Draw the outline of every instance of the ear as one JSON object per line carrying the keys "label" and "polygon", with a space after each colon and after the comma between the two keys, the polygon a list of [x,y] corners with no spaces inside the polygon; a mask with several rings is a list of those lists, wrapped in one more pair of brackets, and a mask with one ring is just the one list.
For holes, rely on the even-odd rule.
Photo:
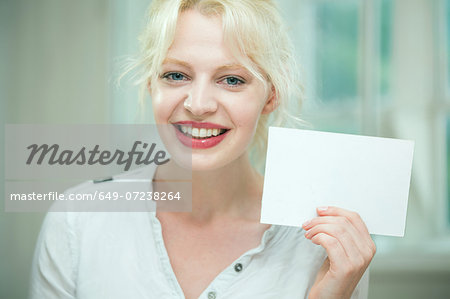
{"label": "ear", "polygon": [[277,93],[273,84],[271,84],[271,91],[267,100],[263,108],[261,113],[264,114],[269,114],[275,110],[277,108],[278,104],[278,97]]}

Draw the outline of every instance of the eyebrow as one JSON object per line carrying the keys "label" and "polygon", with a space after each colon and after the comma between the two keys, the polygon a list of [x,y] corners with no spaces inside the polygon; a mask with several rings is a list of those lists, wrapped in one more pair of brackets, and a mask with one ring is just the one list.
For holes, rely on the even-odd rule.
{"label": "eyebrow", "polygon": [[162,64],[172,63],[174,64],[178,64],[188,68],[191,69],[191,65],[188,63],[177,59],[171,58],[166,58],[163,62]]}
{"label": "eyebrow", "polygon": [[[184,61],[169,57],[165,59],[162,64],[164,64],[171,63],[180,65],[185,67],[189,69],[192,69],[192,66],[188,63]],[[219,67],[217,70],[218,71],[233,69],[237,69],[242,68],[246,70],[246,69],[243,65],[239,64],[231,63],[233,64],[227,64]]]}

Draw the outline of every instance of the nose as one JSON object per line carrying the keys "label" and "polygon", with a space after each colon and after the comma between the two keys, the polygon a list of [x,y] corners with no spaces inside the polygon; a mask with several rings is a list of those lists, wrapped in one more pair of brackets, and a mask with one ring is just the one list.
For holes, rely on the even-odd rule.
{"label": "nose", "polygon": [[197,80],[193,80],[192,87],[189,93],[186,97],[184,103],[184,107],[189,111],[195,116],[201,116],[206,114],[215,112],[218,108],[218,104],[215,97],[215,86],[209,82],[208,78],[197,78]]}

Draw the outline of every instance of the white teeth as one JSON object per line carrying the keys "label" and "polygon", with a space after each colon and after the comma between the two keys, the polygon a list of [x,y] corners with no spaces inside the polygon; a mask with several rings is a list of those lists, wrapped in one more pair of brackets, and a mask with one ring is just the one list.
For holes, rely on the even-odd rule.
{"label": "white teeth", "polygon": [[190,126],[186,126],[180,125],[179,128],[184,134],[189,135],[196,138],[208,138],[212,136],[217,136],[226,131],[225,129],[213,128],[215,129],[207,128],[193,128]]}

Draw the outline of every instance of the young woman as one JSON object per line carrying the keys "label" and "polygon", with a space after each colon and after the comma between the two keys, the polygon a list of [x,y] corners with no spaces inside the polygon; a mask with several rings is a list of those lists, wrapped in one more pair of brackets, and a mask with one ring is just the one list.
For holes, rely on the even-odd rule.
{"label": "young woman", "polygon": [[[149,22],[142,36],[141,83],[150,91],[156,123],[172,126],[182,144],[187,139],[192,148],[192,212],[120,213],[49,213],[44,223],[36,252],[31,291],[31,298],[333,298],[367,298],[368,278],[365,272],[375,252],[375,246],[361,218],[355,213],[335,207],[318,207],[316,217],[299,228],[261,224],[260,217],[263,177],[253,168],[249,158],[249,151],[253,146],[264,145],[269,115],[275,120],[283,118],[289,100],[298,88],[289,40],[272,0],[154,0],[149,11]],[[167,164],[122,175],[126,177],[145,176],[156,180],[165,179],[184,168],[172,160]],[[74,188],[79,192],[99,187],[90,183]],[[107,191],[109,182],[104,182],[101,187]]]}

